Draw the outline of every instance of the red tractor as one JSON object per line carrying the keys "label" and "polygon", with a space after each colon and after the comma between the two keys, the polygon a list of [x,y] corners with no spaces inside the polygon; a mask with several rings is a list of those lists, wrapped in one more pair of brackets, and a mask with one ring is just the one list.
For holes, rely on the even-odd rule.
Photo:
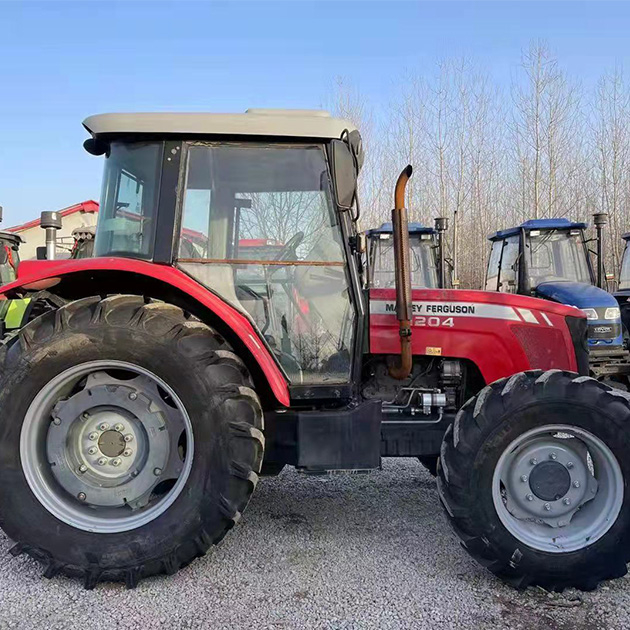
{"label": "red tractor", "polygon": [[[377,470],[383,456],[437,459],[437,487],[447,514],[467,550],[494,573],[515,586],[594,588],[601,580],[624,575],[630,550],[626,482],[630,473],[630,406],[627,395],[587,377],[586,319],[578,309],[519,295],[438,289],[411,290],[407,220],[402,201],[410,166],[398,178],[392,215],[396,281],[394,288],[369,288],[363,258],[365,239],[357,230],[356,183],[363,158],[359,131],[323,113],[252,110],[240,115],[180,114],[110,114],[87,118],[88,152],[105,157],[105,175],[93,259],[22,262],[17,280],[0,290],[3,299],[31,298],[32,308],[22,327],[6,335],[0,346],[0,525],[15,543],[12,554],[26,553],[43,562],[47,578],[60,573],[81,578],[88,589],[101,580],[124,581],[131,588],[144,576],[175,572],[219,542],[241,517],[261,473],[289,464],[309,473]],[[253,254],[242,242],[268,243]]]}

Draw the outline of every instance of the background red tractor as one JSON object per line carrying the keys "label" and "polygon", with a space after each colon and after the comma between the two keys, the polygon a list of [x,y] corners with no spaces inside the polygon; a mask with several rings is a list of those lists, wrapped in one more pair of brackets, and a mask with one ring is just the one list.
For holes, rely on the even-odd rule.
{"label": "background red tractor", "polygon": [[[251,110],[241,115],[179,114],[113,114],[87,118],[88,152],[105,156],[104,186],[92,259],[22,262],[17,281],[1,289],[5,299],[30,297],[34,305],[24,326],[4,337],[0,349],[0,525],[16,543],[12,553],[25,552],[45,563],[45,575],[80,576],[88,589],[101,580],[124,580],[131,588],[144,576],[175,572],[218,542],[240,518],[261,473],[291,464],[308,473],[378,469],[382,456],[414,456],[438,462],[438,487],[446,512],[467,550],[494,573],[517,586],[594,588],[600,580],[625,574],[629,550],[625,481],[630,473],[627,396],[585,376],[588,361],[583,314],[576,309],[523,296],[438,289],[411,290],[407,218],[402,202],[409,166],[397,181],[393,225],[395,288],[369,288],[357,225],[356,183],[363,158],[360,135],[350,124],[319,112]],[[241,244],[250,239],[269,241],[253,256]]]}

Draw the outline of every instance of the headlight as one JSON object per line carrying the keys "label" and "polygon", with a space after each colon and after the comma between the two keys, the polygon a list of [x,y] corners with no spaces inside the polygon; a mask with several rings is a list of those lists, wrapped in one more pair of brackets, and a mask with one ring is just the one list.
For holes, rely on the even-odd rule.
{"label": "headlight", "polygon": [[588,320],[597,320],[598,316],[596,310],[593,308],[587,308],[585,309],[581,309],[582,311],[586,316]]}
{"label": "headlight", "polygon": [[611,307],[606,309],[604,317],[607,320],[619,319],[620,317],[620,309],[617,307]]}

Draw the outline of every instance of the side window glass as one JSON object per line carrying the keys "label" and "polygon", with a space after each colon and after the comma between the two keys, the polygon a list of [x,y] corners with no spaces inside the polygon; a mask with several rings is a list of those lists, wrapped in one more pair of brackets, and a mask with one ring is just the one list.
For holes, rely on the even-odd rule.
{"label": "side window glass", "polygon": [[508,237],[505,241],[501,261],[501,273],[499,290],[503,292],[515,293],[517,290],[518,268],[519,246],[519,235]]}
{"label": "side window glass", "polygon": [[487,290],[496,291],[498,286],[499,265],[500,263],[501,253],[503,245],[503,241],[495,241],[493,244],[488,264],[485,289]]}

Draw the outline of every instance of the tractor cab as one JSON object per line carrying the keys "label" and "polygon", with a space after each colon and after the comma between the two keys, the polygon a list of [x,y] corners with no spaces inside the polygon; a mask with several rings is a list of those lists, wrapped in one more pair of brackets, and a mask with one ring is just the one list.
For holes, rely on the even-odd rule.
{"label": "tractor cab", "polygon": [[[588,321],[588,342],[591,353],[591,368],[598,374],[617,373],[618,369],[626,374],[628,367],[626,360],[627,352],[624,348],[619,307],[615,298],[606,291],[598,286],[585,236],[586,223],[570,221],[564,218],[528,220],[516,227],[499,231],[489,237],[492,245],[486,276],[486,290],[530,295],[576,307],[586,314]],[[622,367],[616,364],[622,360]]]}
{"label": "tractor cab", "polygon": [[[439,283],[437,241],[437,233],[435,229],[415,222],[409,222],[410,267],[412,288],[439,288]],[[368,272],[368,288],[394,288],[396,283],[395,261],[392,222],[382,223],[379,228],[371,229],[366,232],[367,242]]]}
{"label": "tractor cab", "polygon": [[[355,322],[359,313],[358,274],[348,272],[347,240],[354,229],[349,210],[338,213],[338,205],[349,208],[355,195],[357,165],[362,159],[359,133],[347,122],[335,119],[323,112],[275,112],[253,109],[242,115],[103,115],[90,118],[84,123],[94,136],[86,148],[106,156],[105,176],[94,250],[95,257],[116,256],[173,264],[250,319],[293,385],[349,384],[357,339]],[[151,133],[160,131],[161,139],[154,140]]]}
{"label": "tractor cab", "polygon": [[20,261],[19,254],[19,246],[23,241],[21,237],[13,233],[4,231],[0,231],[0,285],[8,284],[16,279],[17,275],[17,269]]}
{"label": "tractor cab", "polygon": [[615,295],[620,308],[622,322],[624,329],[624,336],[627,336],[630,329],[630,231],[622,236],[625,242],[625,246],[621,262],[617,287]]}
{"label": "tractor cab", "polygon": [[622,258],[619,276],[618,287],[619,292],[624,294],[630,296],[630,231],[622,236],[625,242],[625,246]]}

